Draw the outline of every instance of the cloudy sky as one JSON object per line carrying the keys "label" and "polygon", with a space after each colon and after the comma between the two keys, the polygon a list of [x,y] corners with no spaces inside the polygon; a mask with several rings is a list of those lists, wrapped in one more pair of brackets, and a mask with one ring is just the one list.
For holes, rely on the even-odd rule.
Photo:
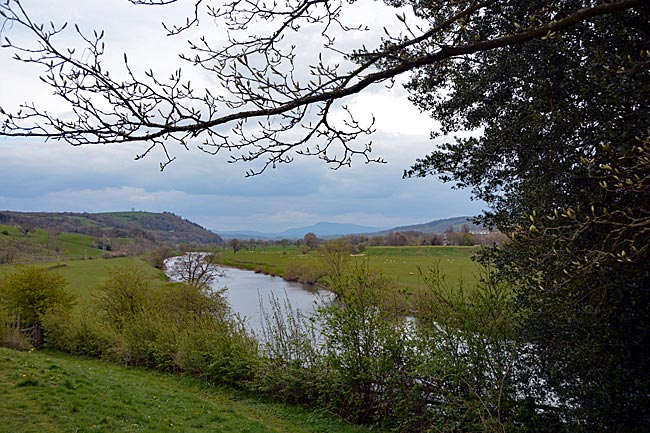
{"label": "cloudy sky", "polygon": [[[145,149],[144,144],[70,146],[64,143],[0,138],[0,209],[27,211],[64,211],[95,212],[125,210],[170,211],[215,230],[235,230],[242,229],[274,232],[324,221],[384,227],[421,223],[445,217],[476,214],[483,208],[483,203],[470,201],[468,192],[455,190],[433,178],[402,180],[402,173],[415,159],[428,153],[436,144],[429,139],[429,132],[436,127],[435,121],[414,109],[403,89],[398,85],[389,90],[379,86],[344,102],[359,116],[375,115],[377,132],[372,136],[373,156],[385,158],[387,164],[365,164],[360,160],[335,172],[316,158],[301,158],[252,178],[245,178],[246,164],[228,164],[225,158],[204,154],[193,146],[189,150],[174,148],[175,161],[162,172],[158,168],[164,156],[155,152],[138,161],[133,158]],[[122,54],[126,52],[136,74],[151,68],[165,72],[179,66],[176,54],[186,47],[187,37],[166,38],[160,21],[177,19],[195,3],[181,0],[170,7],[152,7],[134,6],[126,0],[23,0],[22,4],[35,21],[78,22],[82,30],[105,29],[107,49],[105,65],[120,73]],[[39,82],[40,67],[11,61],[12,51],[0,48],[0,105],[7,111],[15,111],[19,103],[35,101],[53,112],[65,110]],[[343,37],[343,44],[372,43],[383,26],[390,28],[399,24],[393,9],[382,12],[379,4],[359,2],[344,17],[350,25],[371,16],[379,31]],[[4,28],[3,35],[19,41],[30,37],[18,28]],[[317,52],[319,40],[298,40],[304,52]],[[183,65],[194,80],[209,86],[210,78]],[[75,47],[74,30],[61,35],[59,43]],[[210,21],[201,31],[219,36]]]}

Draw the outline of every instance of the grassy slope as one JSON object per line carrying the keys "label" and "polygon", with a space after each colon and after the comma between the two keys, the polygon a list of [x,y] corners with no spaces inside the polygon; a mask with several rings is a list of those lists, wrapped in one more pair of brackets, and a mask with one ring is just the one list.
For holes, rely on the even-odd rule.
{"label": "grassy slope", "polygon": [[351,433],[363,430],[324,416],[320,416],[299,408],[239,398],[230,391],[212,388],[208,389],[202,384],[191,379],[132,368],[126,368],[94,360],[88,360],[56,353],[20,352],[0,348],[0,433],[117,432],[149,432],[153,433],[176,432],[286,432],[290,433],[331,432]]}
{"label": "grassy slope", "polygon": [[[29,233],[26,237],[20,233],[16,226],[0,225],[0,248],[14,247],[17,251],[16,262],[22,262],[45,259],[49,258],[53,260],[58,256],[65,258],[94,258],[99,257],[103,254],[102,250],[94,246],[94,239],[90,236],[81,234],[67,233],[61,233],[57,237],[45,230],[39,229]],[[120,239],[115,241],[119,243],[127,242],[127,239]],[[54,249],[59,246],[59,253]]]}
{"label": "grassy slope", "polygon": [[[79,306],[82,307],[93,301],[91,300],[96,288],[108,278],[110,272],[119,267],[129,264],[133,264],[141,267],[142,271],[150,274],[153,279],[163,281],[167,279],[162,272],[148,265],[141,258],[123,257],[125,258],[85,260],[72,260],[57,262],[43,263],[39,263],[32,265],[49,268],[53,272],[61,273],[67,282],[66,290],[75,295]],[[0,266],[0,278],[6,273],[13,271],[14,266]]]}

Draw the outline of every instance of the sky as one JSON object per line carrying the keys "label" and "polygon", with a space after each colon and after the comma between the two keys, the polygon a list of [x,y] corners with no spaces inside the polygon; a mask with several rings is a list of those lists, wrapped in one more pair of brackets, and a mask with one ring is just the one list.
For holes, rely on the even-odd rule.
{"label": "sky", "polygon": [[[455,190],[434,178],[402,179],[403,171],[438,145],[428,137],[438,125],[428,114],[419,112],[408,100],[408,95],[398,82],[391,90],[378,85],[361,94],[349,98],[343,102],[361,118],[376,117],[376,131],[370,138],[373,143],[373,156],[385,159],[387,164],[366,164],[361,160],[335,171],[316,158],[299,158],[253,177],[244,177],[250,166],[242,163],[229,164],[224,157],[205,154],[191,144],[190,149],[172,148],[176,160],[161,172],[159,167],[164,158],[157,150],[140,160],[133,159],[146,148],[145,144],[86,145],[77,147],[61,142],[0,137],[0,210],[96,212],[128,210],[169,211],[214,230],[250,230],[276,232],[321,222],[351,223],[384,228],[421,223],[447,217],[478,214],[486,205],[470,200],[469,191]],[[123,71],[121,59],[126,52],[134,71],[142,77],[144,70],[171,71],[181,65],[194,82],[209,87],[212,78],[179,62],[175,54],[186,50],[188,35],[175,38],[166,37],[160,21],[178,20],[195,2],[182,0],[171,6],[146,7],[132,5],[128,0],[23,0],[22,4],[35,21],[76,22],[83,31],[105,30],[107,51],[104,66],[118,74]],[[66,114],[65,108],[37,78],[43,70],[37,65],[27,65],[11,60],[12,50],[0,48],[0,107],[11,113],[23,102],[35,102],[51,111]],[[344,17],[347,23],[370,21],[375,26],[368,32],[340,35],[342,48],[375,43],[384,26],[391,29],[400,24],[391,8],[382,11],[381,4],[364,1],[354,4]],[[301,53],[317,53],[320,43],[309,28],[296,36]],[[29,35],[17,28],[5,28],[2,35],[18,41],[28,41]],[[202,21],[201,31],[219,40],[222,26],[215,28],[211,22]],[[73,29],[59,36],[61,46],[77,46]]]}

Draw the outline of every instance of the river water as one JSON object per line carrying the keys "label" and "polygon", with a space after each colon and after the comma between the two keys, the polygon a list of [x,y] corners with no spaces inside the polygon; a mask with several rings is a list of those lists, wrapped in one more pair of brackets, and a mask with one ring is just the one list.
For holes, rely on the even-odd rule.
{"label": "river water", "polygon": [[312,313],[319,301],[327,301],[332,299],[332,293],[324,290],[317,290],[308,285],[286,281],[281,278],[234,268],[223,268],[225,276],[219,278],[211,285],[216,289],[226,288],[225,296],[234,313],[238,314],[244,319],[248,328],[259,334],[262,326],[262,309],[267,312],[271,311],[270,297],[274,296],[282,305],[287,298],[293,309],[300,310],[304,313]]}

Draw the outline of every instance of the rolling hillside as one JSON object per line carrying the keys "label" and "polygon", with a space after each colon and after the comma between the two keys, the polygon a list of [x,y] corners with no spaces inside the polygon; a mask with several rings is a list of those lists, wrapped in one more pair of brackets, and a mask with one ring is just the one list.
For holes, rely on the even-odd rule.
{"label": "rolling hillside", "polygon": [[24,227],[28,229],[43,229],[51,232],[84,234],[95,237],[126,238],[143,238],[153,243],[164,244],[196,243],[202,245],[219,244],[223,242],[220,236],[194,223],[169,212],[158,213],[144,212],[79,213],[64,212],[58,213],[0,211],[0,224]]}
{"label": "rolling hillside", "polygon": [[373,233],[373,235],[385,235],[391,232],[396,232],[417,231],[425,234],[442,233],[446,231],[452,226],[454,231],[459,231],[461,227],[465,224],[469,225],[470,230],[482,230],[481,226],[476,225],[471,222],[471,217],[467,216],[462,216],[460,217],[455,217],[431,221],[426,223],[420,224],[396,227],[388,230]]}

